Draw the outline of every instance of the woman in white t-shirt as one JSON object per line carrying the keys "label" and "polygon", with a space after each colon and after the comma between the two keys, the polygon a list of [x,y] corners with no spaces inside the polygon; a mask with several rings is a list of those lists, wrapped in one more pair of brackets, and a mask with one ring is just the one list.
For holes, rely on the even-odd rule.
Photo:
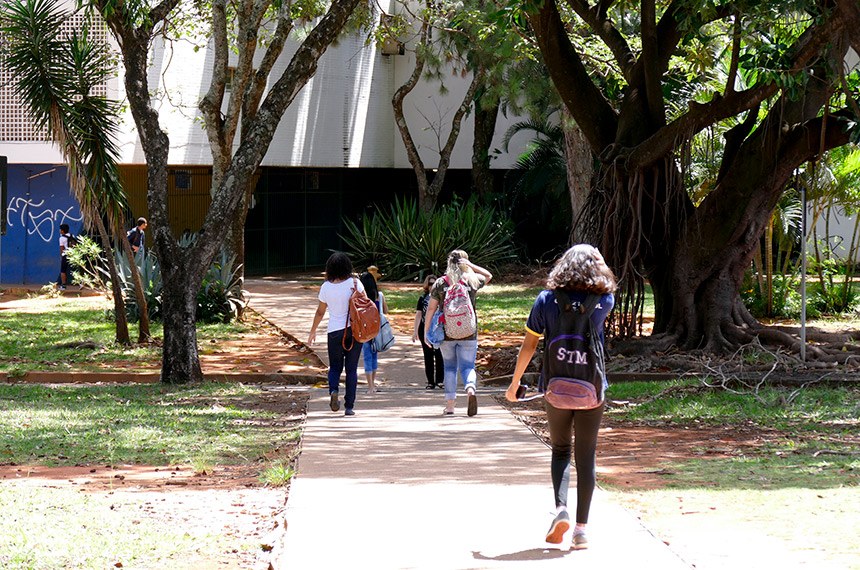
{"label": "woman in white t-shirt", "polygon": [[327,330],[327,344],[329,360],[328,378],[331,410],[335,412],[339,410],[338,392],[341,373],[346,368],[345,416],[353,416],[357,389],[358,378],[357,367],[363,344],[353,340],[351,330],[348,326],[349,300],[354,290],[364,291],[364,286],[353,275],[353,266],[348,256],[341,252],[334,252],[326,262],[325,281],[320,290],[318,307],[314,317],[307,345],[312,345],[316,339],[316,330],[327,310],[329,315]]}

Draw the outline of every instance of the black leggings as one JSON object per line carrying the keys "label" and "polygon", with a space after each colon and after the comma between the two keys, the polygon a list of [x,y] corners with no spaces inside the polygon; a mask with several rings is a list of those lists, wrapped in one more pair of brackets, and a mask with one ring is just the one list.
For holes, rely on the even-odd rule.
{"label": "black leggings", "polygon": [[603,405],[591,410],[567,410],[554,408],[549,402],[545,404],[552,452],[551,471],[556,507],[567,506],[567,499],[570,477],[570,467],[572,440],[577,480],[577,498],[576,523],[587,523],[590,505],[596,484],[596,471],[595,467],[597,438],[604,407]]}
{"label": "black leggings", "polygon": [[424,322],[423,319],[418,330],[418,335],[423,352],[424,360],[425,373],[428,385],[439,385],[443,384],[444,372],[441,351],[428,346],[424,341]]}

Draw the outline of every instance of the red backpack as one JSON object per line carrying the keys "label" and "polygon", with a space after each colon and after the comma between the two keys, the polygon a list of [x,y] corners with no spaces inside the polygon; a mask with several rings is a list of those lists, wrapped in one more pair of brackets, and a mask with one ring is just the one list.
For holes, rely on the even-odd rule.
{"label": "red backpack", "polygon": [[358,286],[357,279],[353,278],[354,283],[353,292],[349,300],[349,312],[347,324],[351,329],[352,333],[352,341],[349,347],[346,346],[346,335],[345,333],[342,342],[342,347],[346,350],[351,350],[355,341],[363,343],[371,340],[377,336],[380,328],[380,316],[379,311],[375,303],[367,297],[364,291],[359,291]]}

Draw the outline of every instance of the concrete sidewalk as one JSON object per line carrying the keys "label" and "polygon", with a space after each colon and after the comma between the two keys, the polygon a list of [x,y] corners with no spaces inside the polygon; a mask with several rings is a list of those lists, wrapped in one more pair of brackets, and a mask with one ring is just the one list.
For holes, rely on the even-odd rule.
{"label": "concrete sidewalk", "polygon": [[[360,386],[354,418],[330,411],[326,389],[312,389],[297,475],[290,488],[284,541],[276,546],[271,566],[277,570],[343,567],[385,569],[569,568],[572,563],[594,568],[687,569],[687,565],[600,490],[594,495],[589,526],[590,550],[569,551],[569,534],[561,548],[550,548],[543,539],[552,518],[552,491],[549,473],[550,452],[534,435],[491,397],[502,389],[480,390],[478,416],[470,418],[465,415],[465,399],[461,396],[455,416],[442,416],[443,398],[440,391],[425,391],[420,349],[399,336],[400,356],[385,352],[380,365],[387,379],[381,393],[366,396]],[[297,338],[306,340],[316,302],[316,288],[302,288],[299,284],[250,280],[245,285],[252,294],[251,307]],[[320,354],[326,351],[323,343],[313,346]]]}

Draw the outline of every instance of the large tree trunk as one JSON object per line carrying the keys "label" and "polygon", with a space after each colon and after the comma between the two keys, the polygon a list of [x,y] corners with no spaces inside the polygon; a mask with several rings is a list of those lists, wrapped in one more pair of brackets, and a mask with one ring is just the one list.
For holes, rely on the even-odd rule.
{"label": "large tree trunk", "polygon": [[183,252],[178,258],[162,265],[163,283],[163,327],[164,333],[161,381],[165,383],[183,383],[191,381],[202,381],[203,376],[199,361],[196,331],[196,319],[197,295],[201,280],[197,275],[188,271],[188,253]]}
{"label": "large tree trunk", "polygon": [[571,223],[570,242],[575,243],[583,241],[584,235],[579,229],[580,216],[589,193],[594,172],[594,156],[587,141],[569,113],[565,110],[562,114],[562,126],[564,135],[567,182],[571,208]]}
{"label": "large tree trunk", "polygon": [[475,103],[474,118],[474,134],[471,177],[473,192],[480,196],[487,196],[493,193],[494,187],[493,175],[490,166],[490,150],[496,126],[499,109],[499,103],[489,105],[481,103],[481,99],[477,98]]}

